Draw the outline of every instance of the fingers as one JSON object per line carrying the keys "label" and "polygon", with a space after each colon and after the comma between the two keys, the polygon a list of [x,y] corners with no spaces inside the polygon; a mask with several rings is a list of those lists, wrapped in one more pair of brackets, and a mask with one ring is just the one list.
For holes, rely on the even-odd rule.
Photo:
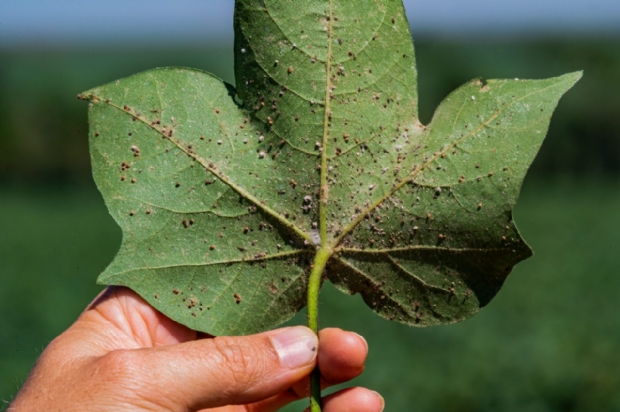
{"label": "fingers", "polygon": [[127,388],[127,394],[136,393],[143,399],[157,399],[160,407],[167,410],[196,410],[234,404],[253,403],[285,391],[298,381],[309,374],[316,363],[318,339],[310,329],[303,327],[293,327],[245,337],[225,337],[205,339],[152,349],[113,352],[100,359],[99,370],[112,371],[115,381]]}
{"label": "fingers", "polygon": [[329,396],[323,399],[323,412],[382,412],[385,404],[384,399],[377,393],[364,388],[357,387],[343,390]]}
{"label": "fingers", "polygon": [[[337,392],[322,399],[323,407],[323,412],[382,412],[384,408],[385,402],[382,396],[378,393],[365,388],[356,387],[342,390]],[[242,410],[249,412],[275,412],[295,401],[299,401],[301,399],[291,392],[287,392],[270,399],[251,405]],[[308,412],[307,408],[304,412]],[[309,399],[307,397],[302,399]],[[207,412],[206,410],[200,412]]]}
{"label": "fingers", "polygon": [[[320,332],[320,344],[318,356],[318,360],[322,376],[322,388],[348,381],[358,376],[363,372],[368,351],[367,343],[362,337],[354,333],[335,328],[328,328]],[[278,395],[253,405],[250,411],[270,412],[277,411],[292,402],[309,397],[309,380],[307,376],[300,381],[294,384],[289,390]],[[357,391],[353,393],[356,397],[361,392]]]}
{"label": "fingers", "polygon": [[322,379],[327,385],[334,385],[348,381],[360,375],[363,371],[365,367],[365,363],[368,353],[368,345],[365,339],[356,333],[348,332],[335,328],[328,328],[321,331],[319,335],[321,346],[318,357],[319,367],[321,371]]}
{"label": "fingers", "polygon": [[[349,381],[360,375],[363,371],[365,367],[365,363],[368,353],[368,346],[364,338],[357,334],[352,332],[347,332],[337,328],[327,328],[319,332],[321,345],[319,350],[318,361],[321,374],[321,379],[323,388]],[[295,384],[291,389],[300,399],[308,396],[310,391],[309,384],[309,379],[305,379]]]}
{"label": "fingers", "polygon": [[[125,288],[112,287],[108,289],[93,302],[80,318],[81,329],[88,328],[110,343],[109,353],[98,360],[95,366],[97,370],[106,371],[110,380],[127,389],[125,396],[137,394],[143,399],[153,399],[165,410],[196,410],[234,404],[254,404],[258,411],[274,411],[291,402],[308,396],[309,386],[307,377],[318,360],[321,370],[323,387],[346,382],[362,373],[368,350],[365,340],[357,334],[336,329],[326,329],[320,332],[320,349],[315,335],[308,329],[303,327],[283,329],[247,337],[224,337],[212,339],[199,335],[163,316],[135,293]],[[341,392],[325,399],[338,407],[359,407],[363,404],[375,405],[376,393],[361,389],[356,389],[350,392]],[[96,345],[104,350],[107,345]],[[126,349],[151,348],[139,350]]]}

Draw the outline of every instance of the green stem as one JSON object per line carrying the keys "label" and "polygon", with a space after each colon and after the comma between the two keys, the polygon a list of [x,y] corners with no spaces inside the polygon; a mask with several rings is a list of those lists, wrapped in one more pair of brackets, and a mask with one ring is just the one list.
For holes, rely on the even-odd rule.
{"label": "green stem", "polygon": [[[323,247],[317,252],[309,279],[308,290],[308,327],[318,335],[318,307],[319,293],[322,275],[327,263],[333,252],[329,249]],[[310,412],[321,412],[322,408],[321,397],[320,372],[318,362],[310,377]]]}
{"label": "green stem", "polygon": [[[322,276],[328,261],[334,252],[328,245],[327,226],[328,182],[327,176],[328,172],[328,145],[330,126],[332,81],[331,77],[333,32],[332,26],[333,22],[333,0],[329,0],[327,56],[325,63],[326,74],[324,118],[321,160],[320,187],[319,222],[319,226],[321,245],[317,252],[310,276],[308,287],[308,325],[318,337],[318,302]],[[318,362],[310,377],[310,412],[322,412],[320,369],[319,371]]]}

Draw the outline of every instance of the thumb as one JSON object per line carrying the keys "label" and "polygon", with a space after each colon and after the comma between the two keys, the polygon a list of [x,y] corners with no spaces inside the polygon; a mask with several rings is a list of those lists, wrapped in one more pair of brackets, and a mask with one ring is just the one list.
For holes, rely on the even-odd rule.
{"label": "thumb", "polygon": [[159,348],[115,351],[103,357],[102,361],[111,363],[112,370],[116,371],[115,382],[119,379],[127,390],[141,402],[146,400],[167,410],[174,411],[197,410],[235,404],[252,403],[272,396],[284,391],[311,372],[315,364],[318,350],[318,337],[307,327],[291,327],[245,337],[219,337],[188,342]]}

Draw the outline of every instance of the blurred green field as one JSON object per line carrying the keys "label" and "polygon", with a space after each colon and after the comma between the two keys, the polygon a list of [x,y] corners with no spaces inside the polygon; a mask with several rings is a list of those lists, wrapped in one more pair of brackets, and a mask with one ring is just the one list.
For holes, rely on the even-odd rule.
{"label": "blurred green field", "polygon": [[[585,77],[560,101],[560,108],[554,116],[549,136],[532,172],[537,175],[574,175],[600,173],[620,176],[620,77],[620,42],[610,39],[569,39],[514,41],[435,41],[423,39],[415,43],[419,75],[420,113],[423,123],[429,122],[438,104],[453,90],[474,78],[546,78],[580,70],[585,70]],[[150,68],[166,66],[189,66],[209,71],[234,84],[232,48],[154,48],[148,49],[36,50],[0,51],[0,181],[50,181],[89,175],[90,168],[87,143],[86,103],[77,100],[74,96],[85,90]]]}
{"label": "blurred green field", "polygon": [[[535,257],[519,265],[495,300],[479,315],[461,324],[427,329],[416,329],[383,320],[366,308],[359,297],[346,297],[327,284],[322,296],[320,324],[354,330],[366,336],[371,348],[367,371],[355,383],[369,386],[385,395],[388,411],[438,411],[442,412],[497,411],[543,412],[548,411],[620,411],[620,318],[618,309],[620,253],[620,181],[616,179],[547,180],[528,178],[515,215],[522,233],[536,252]],[[70,324],[100,289],[93,281],[113,257],[120,242],[120,231],[108,214],[93,184],[67,186],[39,186],[5,185],[0,187],[0,274],[2,281],[0,292],[0,399],[7,401],[11,399],[45,345]],[[303,324],[303,313],[293,321]],[[287,410],[302,410],[303,403]]]}

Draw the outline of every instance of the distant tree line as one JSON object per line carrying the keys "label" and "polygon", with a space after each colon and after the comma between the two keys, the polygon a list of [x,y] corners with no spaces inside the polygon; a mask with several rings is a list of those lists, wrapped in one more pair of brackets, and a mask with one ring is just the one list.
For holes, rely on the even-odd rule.
{"label": "distant tree line", "polygon": [[[551,124],[551,130],[538,158],[532,168],[532,175],[603,175],[620,176],[620,51],[620,42],[613,39],[565,39],[514,41],[487,41],[483,39],[456,41],[424,39],[416,42],[419,79],[421,119],[427,124],[436,106],[451,91],[472,78],[544,78],[584,69],[585,75],[581,82],[562,99]],[[0,181],[26,181],[43,182],[67,179],[90,179],[90,165],[87,140],[87,109],[85,104],[74,99],[78,92],[153,67],[174,65],[202,68],[232,82],[233,50],[210,48],[147,50],[89,50],[0,52]]]}

